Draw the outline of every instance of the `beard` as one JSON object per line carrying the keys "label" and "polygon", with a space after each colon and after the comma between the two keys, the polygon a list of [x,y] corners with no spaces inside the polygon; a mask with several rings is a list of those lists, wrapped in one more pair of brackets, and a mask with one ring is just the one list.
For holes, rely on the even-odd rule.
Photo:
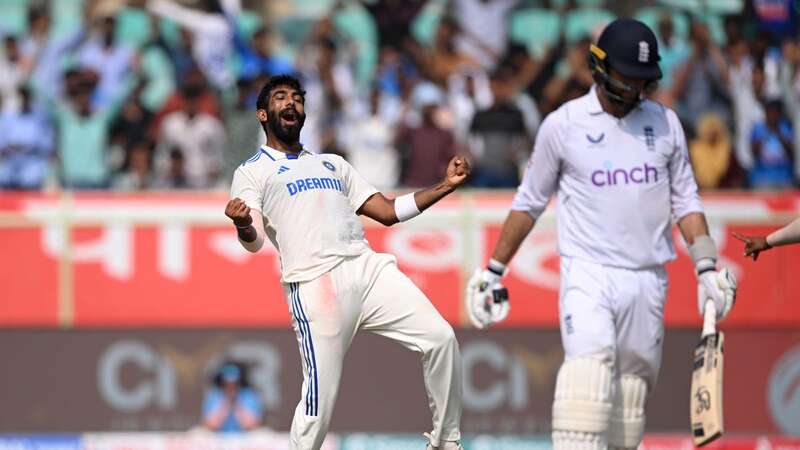
{"label": "beard", "polygon": [[284,143],[291,144],[298,143],[300,132],[303,126],[306,117],[304,113],[295,112],[296,121],[293,125],[285,126],[281,123],[281,112],[273,111],[268,111],[267,116],[267,122],[268,132]]}

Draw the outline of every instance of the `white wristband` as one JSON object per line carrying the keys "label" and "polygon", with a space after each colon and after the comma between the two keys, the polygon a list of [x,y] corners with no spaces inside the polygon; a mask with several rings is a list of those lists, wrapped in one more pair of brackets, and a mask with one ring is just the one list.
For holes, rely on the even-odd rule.
{"label": "white wristband", "polygon": [[395,198],[394,203],[394,208],[398,221],[402,222],[410,219],[420,214],[420,212],[418,208],[414,197],[414,193],[409,193]]}

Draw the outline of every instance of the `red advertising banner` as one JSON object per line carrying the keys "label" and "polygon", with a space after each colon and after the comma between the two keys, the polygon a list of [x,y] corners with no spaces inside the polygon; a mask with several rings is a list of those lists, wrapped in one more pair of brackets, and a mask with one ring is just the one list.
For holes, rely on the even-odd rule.
{"label": "red advertising banner", "polygon": [[[301,396],[301,368],[296,336],[292,330],[193,329],[172,330],[156,329],[134,330],[0,330],[0,360],[9,361],[0,372],[0,433],[111,431],[182,431],[194,428],[200,423],[204,391],[209,387],[212,372],[226,359],[238,360],[249,368],[250,382],[260,394],[266,412],[264,425],[276,430],[288,431],[295,406]],[[472,434],[543,434],[549,432],[556,376],[563,359],[559,330],[457,330],[463,364],[462,431]],[[800,436],[800,332],[735,330],[726,333],[724,395],[725,441],[731,445],[743,434]],[[393,342],[365,332],[356,336],[346,358],[331,428],[334,432],[401,432],[420,433],[430,427],[430,413],[418,356]],[[647,404],[647,433],[676,433],[668,440],[690,439],[689,408],[692,356],[700,332],[678,328],[666,332],[660,377]],[[656,435],[645,448],[694,448],[690,446],[661,446]],[[753,448],[727,445],[715,448]],[[408,448],[363,446],[358,448]]]}
{"label": "red advertising banner", "polygon": [[[222,213],[226,199],[222,194],[175,194],[121,195],[107,194],[53,195],[4,194],[0,199],[0,282],[3,286],[0,304],[0,326],[122,327],[161,326],[285,326],[290,321],[280,288],[277,253],[268,245],[255,256],[240,248],[233,229]],[[367,220],[367,237],[375,251],[396,254],[402,269],[418,284],[451,324],[466,325],[461,303],[464,282],[475,268],[484,264],[496,240],[513,193],[466,192],[449,198],[414,220],[388,229]],[[704,198],[710,226],[721,253],[721,263],[736,272],[740,283],[738,303],[723,327],[742,328],[776,327],[793,328],[800,326],[800,304],[793,293],[792,277],[800,271],[800,252],[790,247],[771,250],[755,262],[742,258],[742,245],[730,236],[733,231],[749,234],[765,234],[793,218],[800,209],[800,193],[773,195],[709,195]],[[513,304],[512,312],[504,327],[557,326],[558,272],[555,220],[551,209],[543,216],[514,259],[507,281]],[[666,316],[668,326],[696,326],[699,322],[696,310],[696,283],[687,252],[676,228],[677,261],[669,265],[670,287]],[[298,224],[299,231],[314,224]]]}

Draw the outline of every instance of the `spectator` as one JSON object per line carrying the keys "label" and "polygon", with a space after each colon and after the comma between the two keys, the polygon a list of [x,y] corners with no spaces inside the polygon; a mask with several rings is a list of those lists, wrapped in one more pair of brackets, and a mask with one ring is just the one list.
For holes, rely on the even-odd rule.
{"label": "spectator", "polygon": [[418,76],[416,67],[410,55],[398,51],[394,48],[390,47],[383,47],[380,52],[379,57],[379,64],[376,73],[376,80],[382,92],[397,97],[403,96],[409,89],[410,84]]}
{"label": "spectator", "polygon": [[[140,93],[136,94],[143,107],[151,111],[158,111],[162,109],[166,100],[170,98],[176,87],[179,78],[175,69],[176,61],[170,59],[169,48],[164,44],[159,25],[159,21],[150,19],[148,32],[144,36],[145,40],[140,49],[137,66],[138,71],[143,83]],[[197,67],[193,63],[192,67]]]}
{"label": "spectator", "polygon": [[454,74],[448,81],[448,101],[454,115],[454,131],[457,141],[461,145],[466,145],[472,119],[477,111],[489,108],[493,102],[489,78],[481,69]]}
{"label": "spectator", "polygon": [[115,29],[116,21],[113,16],[109,15],[97,20],[96,31],[77,49],[75,57],[77,65],[90,69],[99,75],[99,83],[92,99],[102,108],[119,97],[120,91],[125,88],[125,80],[129,74],[135,53],[132,48],[115,42]]}
{"label": "spectator", "polygon": [[697,137],[689,143],[690,154],[696,180],[700,189],[709,189],[741,187],[743,179],[743,174],[733,155],[730,133],[726,125],[718,115],[709,113],[701,117],[697,127]]}
{"label": "spectator", "polygon": [[764,120],[763,102],[765,78],[763,65],[754,61],[747,52],[748,48],[745,40],[731,45],[730,83],[734,113],[736,141],[735,148],[737,160],[740,166],[749,170],[753,164],[753,156],[751,150],[751,135],[754,124]]}
{"label": "spectator", "polygon": [[[306,89],[306,102],[316,106],[308,111],[306,121],[301,133],[301,141],[304,146],[312,151],[327,153],[342,153],[337,144],[337,131],[340,127],[340,119],[343,114],[346,100],[353,96],[354,88],[354,78],[352,69],[348,63],[339,57],[335,41],[322,31],[325,37],[320,38],[316,43],[315,49],[307,53],[301,60],[300,68],[304,78],[304,85]],[[328,29],[328,25],[321,25],[322,29]],[[326,23],[329,19],[323,19],[322,24]]]}
{"label": "spectator", "polygon": [[178,148],[172,147],[168,152],[168,160],[166,170],[159,174],[157,172],[154,187],[158,189],[169,190],[176,190],[193,188],[189,182],[188,176],[186,172],[186,167],[184,155]]}
{"label": "spectator", "polygon": [[154,114],[141,103],[140,96],[145,83],[140,82],[122,107],[119,114],[112,123],[110,130],[110,142],[112,149],[120,149],[112,151],[112,168],[116,169],[129,159],[128,150],[135,148],[134,144],[144,141],[151,137],[151,126]]}
{"label": "spectator", "polygon": [[480,68],[479,62],[472,56],[459,50],[456,44],[456,39],[458,31],[458,26],[454,20],[444,17],[440,22],[437,28],[433,48],[429,50],[414,46],[408,47],[413,53],[418,65],[422,68],[426,76],[432,81],[441,85],[445,84],[451,75],[463,70]]}
{"label": "spectator", "polygon": [[147,140],[142,140],[131,144],[127,152],[127,160],[123,166],[122,172],[115,177],[114,184],[114,188],[118,190],[127,191],[138,191],[151,189],[154,185],[154,176],[152,166],[152,158],[154,146],[154,142]]}
{"label": "spectator", "polygon": [[460,32],[457,39],[458,50],[468,55],[479,62],[481,66],[487,69],[493,69],[505,53],[508,42],[508,15],[520,0],[451,0],[451,11]]}
{"label": "spectator", "polygon": [[264,132],[258,121],[254,119],[254,113],[258,91],[254,82],[247,79],[240,79],[237,83],[237,99],[226,110],[224,116],[229,138],[224,157],[224,175],[226,179],[231,179],[234,171],[240,164],[254,154],[266,139]]}
{"label": "spectator", "polygon": [[665,12],[660,15],[658,22],[659,46],[660,64],[663,74],[663,78],[658,82],[661,89],[667,90],[671,87],[673,80],[673,72],[690,56],[690,49],[683,38],[676,36],[674,29],[674,22],[671,13]]}
{"label": "spectator", "polygon": [[35,7],[31,7],[28,12],[28,29],[26,34],[20,40],[20,50],[22,54],[23,68],[29,73],[33,70],[42,51],[48,43],[50,28],[50,19],[46,10]]}
{"label": "spectator", "polygon": [[684,64],[677,70],[672,87],[672,96],[676,101],[676,112],[692,134],[700,116],[706,112],[714,112],[718,114],[727,122],[731,122],[731,115],[729,107],[728,82],[728,69],[726,60],[721,50],[712,40],[708,27],[703,23],[696,21],[691,24],[690,33],[691,54]]}
{"label": "spectator", "polygon": [[213,386],[206,393],[203,402],[203,425],[210,430],[226,433],[233,433],[253,430],[261,424],[263,413],[262,403],[257,392],[250,387],[245,369],[242,365],[227,361],[213,377]]}
{"label": "spectator", "polygon": [[527,159],[532,143],[526,127],[523,113],[514,102],[513,86],[509,82],[510,76],[501,70],[492,75],[491,88],[494,103],[487,109],[478,111],[472,119],[468,148],[472,158],[474,168],[470,183],[473,187],[488,188],[513,188],[519,184],[519,169],[521,162]]}
{"label": "spectator", "polygon": [[561,104],[584,95],[588,92],[594,82],[592,75],[586,60],[591,42],[588,37],[579,41],[567,51],[566,59],[558,65],[555,76],[547,83],[542,94],[541,105],[542,111],[546,113],[557,109]]}
{"label": "spectator", "polygon": [[[160,137],[162,141],[162,146],[167,148],[176,147],[181,151],[186,159],[186,173],[188,177],[189,184],[197,188],[212,188],[222,181],[221,177],[226,133],[222,123],[219,119],[201,110],[201,101],[204,93],[193,90],[184,91],[184,110],[175,111],[165,116],[161,125]],[[162,172],[167,169],[167,160],[165,152],[159,152],[157,159],[157,168]]]}
{"label": "spectator", "polygon": [[449,161],[457,152],[455,139],[452,133],[437,123],[436,116],[442,106],[443,97],[440,91],[429,83],[417,86],[414,97],[415,106],[421,111],[421,120],[419,125],[413,126],[403,125],[398,133],[398,147],[404,147],[401,174],[401,184],[405,187],[421,187],[430,186],[440,181],[441,175],[446,168]]}
{"label": "spectator", "polygon": [[49,173],[54,148],[53,143],[53,129],[46,116],[33,107],[30,90],[24,87],[19,89],[20,107],[15,111],[8,111],[0,115],[0,188],[7,189],[38,189],[42,187]]}
{"label": "spectator", "polygon": [[240,60],[241,68],[239,72],[239,78],[255,79],[257,77],[268,77],[279,74],[294,74],[295,70],[291,62],[274,54],[272,40],[270,34],[270,29],[261,26],[253,35],[249,44],[242,35],[240,31],[236,31],[234,37],[235,48]]}
{"label": "spectator", "polygon": [[116,114],[119,105],[131,87],[124,88],[119,99],[104,107],[94,106],[91,100],[97,84],[97,75],[89,71],[71,71],[65,79],[69,98],[68,102],[57,101],[52,104],[51,109],[54,113],[58,130],[58,150],[61,166],[61,177],[64,187],[74,189],[91,189],[108,188],[110,181],[110,166],[108,160],[108,141],[111,123]]}
{"label": "spectator", "polygon": [[3,111],[14,111],[18,110],[20,101],[18,97],[18,91],[27,76],[26,72],[23,67],[22,60],[17,39],[12,36],[5,36],[3,39],[3,52],[0,58],[0,101]]}
{"label": "spectator", "polygon": [[[147,4],[149,10],[158,16],[172,20],[188,30],[191,34],[191,52],[204,74],[216,88],[223,89],[233,86],[234,78],[228,66],[229,59],[232,52],[233,38],[233,27],[227,18],[219,0],[205,0],[201,1],[202,9],[189,8],[168,0],[150,0]],[[229,14],[235,15],[238,11],[228,11]]]}
{"label": "spectator", "polygon": [[208,86],[202,72],[196,68],[186,73],[180,84],[181,88],[175,91],[164,103],[163,108],[153,117],[152,126],[156,133],[160,131],[164,117],[173,112],[185,110],[188,95],[199,97],[197,101],[199,110],[204,113],[215,117],[221,119],[220,105],[217,98],[212,90]]}
{"label": "spectator", "polygon": [[427,2],[423,0],[377,0],[373,2],[365,2],[364,6],[367,11],[372,17],[377,27],[378,36],[379,40],[378,47],[383,49],[386,48],[399,49],[403,48],[410,37],[410,25]]}
{"label": "spectator", "polygon": [[759,189],[770,188],[788,188],[794,185],[793,161],[794,155],[792,149],[794,136],[791,124],[784,114],[782,103],[778,100],[771,100],[765,106],[766,121],[757,123],[753,129],[751,139],[755,164],[749,173],[749,180],[751,187]]}
{"label": "spectator", "polygon": [[783,51],[783,58],[780,69],[780,89],[787,112],[792,122],[794,133],[794,150],[795,174],[800,174],[800,43],[796,41],[788,41],[784,44]]}
{"label": "spectator", "polygon": [[196,71],[202,74],[203,71],[198,64],[195,58],[193,48],[193,37],[191,31],[182,26],[179,31],[179,40],[175,45],[171,45],[165,41],[160,31],[156,31],[157,35],[154,44],[168,55],[174,70],[174,78],[175,84],[182,87],[185,82],[192,72]]}
{"label": "spectator", "polygon": [[348,160],[358,172],[363,175],[368,183],[380,190],[386,190],[396,187],[399,176],[400,169],[398,152],[394,145],[394,129],[396,124],[393,115],[385,113],[385,109],[381,108],[382,96],[379,88],[375,85],[370,91],[367,110],[365,114],[358,112],[352,112],[348,118],[348,122],[342,129],[347,131],[343,136],[344,146],[347,150]]}

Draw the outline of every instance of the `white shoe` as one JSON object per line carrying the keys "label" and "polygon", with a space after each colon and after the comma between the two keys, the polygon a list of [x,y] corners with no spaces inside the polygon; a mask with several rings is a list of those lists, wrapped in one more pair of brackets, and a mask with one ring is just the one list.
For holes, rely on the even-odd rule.
{"label": "white shoe", "polygon": [[426,447],[426,450],[464,450],[459,441],[442,441],[439,447],[435,447],[431,445],[432,438],[431,434],[427,433],[422,433],[429,441]]}

